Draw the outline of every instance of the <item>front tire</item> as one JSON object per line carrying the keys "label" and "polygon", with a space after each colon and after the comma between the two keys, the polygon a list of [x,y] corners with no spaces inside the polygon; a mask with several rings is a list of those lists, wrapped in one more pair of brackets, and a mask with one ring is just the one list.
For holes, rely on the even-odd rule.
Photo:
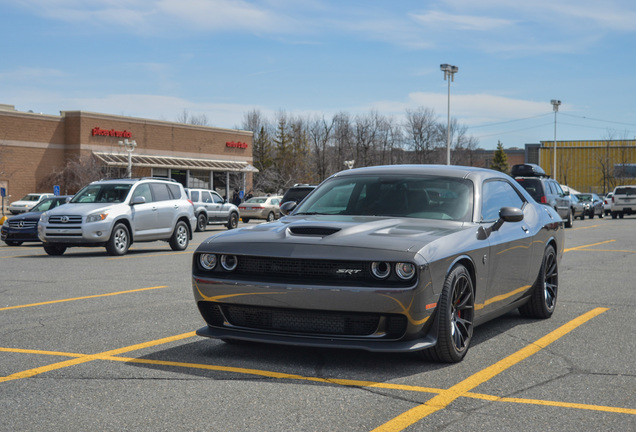
{"label": "front tire", "polygon": [[188,246],[189,242],[189,233],[186,224],[182,221],[178,221],[169,242],[170,246],[173,251],[181,251],[185,250]]}
{"label": "front tire", "polygon": [[438,338],[436,346],[422,353],[434,361],[440,362],[453,363],[461,361],[465,356],[469,348],[472,339],[474,327],[474,289],[471,275],[464,265],[459,264],[454,267],[446,278],[438,306]]}
{"label": "front tire", "polygon": [[62,256],[67,248],[65,246],[51,245],[43,245],[44,249],[47,254],[51,256]]}
{"label": "front tire", "polygon": [[231,213],[227,224],[227,229],[232,230],[230,229],[234,229],[238,227],[238,220],[239,218],[237,213]]}
{"label": "front tire", "polygon": [[565,221],[565,227],[567,228],[571,228],[573,224],[573,218],[572,211],[570,210]]}
{"label": "front tire", "polygon": [[197,216],[196,229],[197,232],[201,232],[206,230],[207,224],[207,216],[203,213],[202,213]]}
{"label": "front tire", "polygon": [[120,223],[114,227],[111,236],[106,244],[106,250],[109,255],[114,256],[122,256],[126,254],[130,246],[130,236],[128,228],[124,224]]}
{"label": "front tire", "polygon": [[545,250],[544,255],[538,276],[533,285],[531,291],[531,296],[528,302],[519,308],[521,315],[528,318],[546,319],[551,317],[555,309],[558,292],[558,271],[557,256],[553,246],[549,245]]}

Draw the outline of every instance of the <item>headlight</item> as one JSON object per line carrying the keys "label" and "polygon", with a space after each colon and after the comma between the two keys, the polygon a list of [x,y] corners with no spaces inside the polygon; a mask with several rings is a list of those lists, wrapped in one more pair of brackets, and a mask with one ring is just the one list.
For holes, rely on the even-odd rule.
{"label": "headlight", "polygon": [[236,256],[232,255],[222,255],[221,258],[221,264],[224,269],[228,271],[232,271],[235,270],[238,264],[238,260]]}
{"label": "headlight", "polygon": [[86,221],[87,223],[105,220],[108,214],[106,213],[95,213],[97,214],[92,214],[88,216],[87,215]]}
{"label": "headlight", "polygon": [[386,262],[372,262],[371,265],[371,271],[374,277],[378,278],[379,279],[385,279],[389,276],[390,272],[390,264]]}
{"label": "headlight", "polygon": [[199,263],[202,268],[206,270],[213,270],[217,263],[217,256],[214,254],[204,253],[199,256]]}
{"label": "headlight", "polygon": [[413,278],[415,274],[415,265],[411,263],[396,263],[395,268],[396,273],[398,277],[404,280],[408,280]]}
{"label": "headlight", "polygon": [[47,212],[43,212],[40,217],[39,222],[42,223],[47,223],[48,221],[48,214]]}

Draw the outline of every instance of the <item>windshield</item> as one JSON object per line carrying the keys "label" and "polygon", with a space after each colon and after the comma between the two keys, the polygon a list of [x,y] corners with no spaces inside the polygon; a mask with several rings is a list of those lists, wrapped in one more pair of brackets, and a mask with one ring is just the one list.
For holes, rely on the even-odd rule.
{"label": "windshield", "polygon": [[431,176],[413,176],[409,177],[390,175],[375,176],[360,175],[333,178],[320,186],[313,194],[302,201],[293,214],[355,215],[416,218],[445,220],[470,221],[472,216],[473,202],[473,185],[471,181],[459,178]]}
{"label": "windshield", "polygon": [[40,202],[34,206],[31,210],[33,212],[43,212],[54,208],[58,206],[66,203],[66,198],[53,198],[51,199],[46,199]]}
{"label": "windshield", "polygon": [[589,202],[592,201],[592,197],[591,195],[583,194],[579,194],[575,196],[579,199],[579,201],[585,202]]}
{"label": "windshield", "polygon": [[124,202],[131,188],[131,184],[112,184],[92,184],[85,187],[76,194],[70,202],[73,203],[120,203]]}
{"label": "windshield", "polygon": [[38,195],[28,194],[21,199],[21,201],[38,201],[40,197],[40,195]]}

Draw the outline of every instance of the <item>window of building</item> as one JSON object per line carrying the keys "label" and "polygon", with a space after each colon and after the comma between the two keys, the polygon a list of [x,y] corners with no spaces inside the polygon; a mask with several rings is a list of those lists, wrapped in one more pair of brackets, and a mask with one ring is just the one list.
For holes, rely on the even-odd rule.
{"label": "window of building", "polygon": [[191,188],[211,189],[210,184],[211,175],[210,171],[190,170],[189,177],[189,182],[188,186]]}

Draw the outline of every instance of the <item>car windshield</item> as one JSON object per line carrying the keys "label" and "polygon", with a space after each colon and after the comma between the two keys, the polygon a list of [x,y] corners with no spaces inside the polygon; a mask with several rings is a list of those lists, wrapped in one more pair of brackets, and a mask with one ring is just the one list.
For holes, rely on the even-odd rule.
{"label": "car windshield", "polygon": [[73,203],[120,203],[124,202],[131,188],[131,184],[112,184],[91,184],[85,187],[76,194],[70,202]]}
{"label": "car windshield", "polygon": [[20,200],[23,201],[38,201],[40,196],[38,195],[29,194],[25,196]]}
{"label": "car windshield", "polygon": [[591,195],[583,194],[579,194],[577,195],[576,195],[579,201],[586,202],[588,202],[592,201],[592,197]]}
{"label": "car windshield", "polygon": [[313,194],[302,201],[293,214],[355,215],[394,217],[406,217],[428,219],[466,221],[471,220],[473,204],[473,183],[469,180],[451,177],[429,176],[412,176],[408,177],[391,175],[374,176],[362,175],[335,177],[322,184]]}
{"label": "car windshield", "polygon": [[55,198],[51,199],[46,199],[35,205],[31,210],[33,212],[43,212],[54,208],[58,206],[66,203],[66,199]]}

